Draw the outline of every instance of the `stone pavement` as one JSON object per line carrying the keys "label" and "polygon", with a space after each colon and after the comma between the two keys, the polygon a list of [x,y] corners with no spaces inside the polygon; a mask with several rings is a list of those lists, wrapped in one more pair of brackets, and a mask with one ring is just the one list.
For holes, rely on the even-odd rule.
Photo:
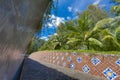
{"label": "stone pavement", "polygon": [[35,58],[35,56],[33,57],[29,56],[31,57],[25,59],[25,61],[23,69],[20,80],[105,80],[107,79],[102,79],[102,78],[86,74],[82,73],[78,71],[66,68],[51,64],[40,61],[38,57],[39,57],[37,54]]}

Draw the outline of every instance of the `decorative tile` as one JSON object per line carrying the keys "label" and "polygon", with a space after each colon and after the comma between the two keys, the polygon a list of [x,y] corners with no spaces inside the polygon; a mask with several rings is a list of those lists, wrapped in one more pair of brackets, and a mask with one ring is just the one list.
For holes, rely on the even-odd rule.
{"label": "decorative tile", "polygon": [[69,63],[71,60],[72,62],[72,59],[70,55],[68,58]]}
{"label": "decorative tile", "polygon": [[62,56],[61,58],[62,62],[64,60],[64,56]]}
{"label": "decorative tile", "polygon": [[90,70],[89,66],[87,64],[83,66],[82,69],[84,73],[88,73]]}
{"label": "decorative tile", "polygon": [[77,62],[80,63],[82,62],[82,58],[81,57],[77,57]]}
{"label": "decorative tile", "polygon": [[53,60],[53,65],[55,62],[55,60]]}
{"label": "decorative tile", "polygon": [[53,59],[55,59],[55,56],[53,56]]}
{"label": "decorative tile", "polygon": [[52,63],[52,60],[50,60],[50,63]]}
{"label": "decorative tile", "polygon": [[45,55],[43,58],[44,59],[46,59]]}
{"label": "decorative tile", "polygon": [[65,55],[68,56],[69,53],[67,51]]}
{"label": "decorative tile", "polygon": [[118,77],[118,76],[112,69],[108,68],[107,69],[103,71],[103,73],[107,78],[109,80],[116,80],[114,79]]}
{"label": "decorative tile", "polygon": [[120,67],[120,60],[119,58],[116,62],[116,65],[117,63]]}
{"label": "decorative tile", "polygon": [[50,55],[50,60],[52,57],[52,55]]}
{"label": "decorative tile", "polygon": [[60,59],[59,58],[59,56],[57,56],[56,60]]}
{"label": "decorative tile", "polygon": [[60,57],[61,56],[64,54],[60,53]]}
{"label": "decorative tile", "polygon": [[91,60],[91,61],[95,66],[99,64],[101,62],[97,57],[93,57]]}
{"label": "decorative tile", "polygon": [[75,57],[77,54],[76,52],[72,52],[72,53]]}
{"label": "decorative tile", "polygon": [[62,66],[63,65],[64,68],[66,66],[66,62],[63,62]]}
{"label": "decorative tile", "polygon": [[75,69],[75,64],[73,62],[71,65],[70,63],[70,68],[73,69]]}
{"label": "decorative tile", "polygon": [[58,56],[58,53],[56,53],[56,56]]}
{"label": "decorative tile", "polygon": [[60,63],[60,61],[57,61],[57,65],[61,64]]}

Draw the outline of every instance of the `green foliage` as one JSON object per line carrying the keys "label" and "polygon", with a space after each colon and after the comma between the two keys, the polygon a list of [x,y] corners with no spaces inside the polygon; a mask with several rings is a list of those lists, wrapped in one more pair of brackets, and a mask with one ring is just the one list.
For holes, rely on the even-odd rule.
{"label": "green foliage", "polygon": [[99,50],[103,47],[103,43],[98,40],[94,38],[90,38],[88,39],[89,43],[89,47],[90,45],[93,49],[97,50]]}
{"label": "green foliage", "polygon": [[117,34],[115,35],[118,42],[119,44],[120,42],[120,25],[118,28],[117,27],[115,32]]}
{"label": "green foliage", "polygon": [[117,4],[116,6],[112,6],[111,11],[114,15],[120,16],[120,0],[113,0],[113,2]]}
{"label": "green foliage", "polygon": [[104,49],[102,50],[109,51],[116,51],[120,50],[120,45],[116,40],[114,36],[113,36],[107,35],[109,36],[105,36],[102,40],[102,41],[104,45]]}
{"label": "green foliage", "polygon": [[[63,24],[63,23],[58,27],[57,34],[56,36],[52,36],[44,45],[40,50],[84,50],[107,51],[120,51],[120,16],[112,17],[108,17],[108,14],[102,9],[97,6],[90,5],[87,10],[83,11],[82,13],[78,13],[78,18],[74,20],[68,21]],[[119,9],[118,11],[120,11]],[[119,14],[118,12],[117,14]]]}
{"label": "green foliage", "polygon": [[120,6],[114,6],[111,8],[111,12],[116,15],[120,16]]}
{"label": "green foliage", "polygon": [[31,42],[28,46],[27,50],[27,54],[30,54],[34,52],[38,51],[38,49],[42,47],[45,42],[45,41],[41,39],[42,40],[37,41],[36,37],[35,39],[34,37]]}
{"label": "green foliage", "polygon": [[120,54],[120,51],[101,51],[89,50],[45,50],[42,52],[61,52],[66,53],[67,51],[70,55],[72,52],[76,52],[78,54],[84,53],[87,54],[94,54],[92,55],[101,54],[112,54],[116,55]]}
{"label": "green foliage", "polygon": [[67,50],[75,50],[79,52],[80,51],[87,52],[91,52],[96,53],[96,51],[120,51],[120,8],[119,3],[120,5],[120,0],[113,0],[114,3],[116,3],[116,5],[111,7],[111,12],[115,15],[111,17],[110,18],[106,11],[97,6],[91,5],[88,6],[87,10],[83,11],[82,13],[78,13],[78,18],[70,21],[66,21],[65,23],[60,24],[57,31],[57,35],[53,35],[48,41],[40,40],[38,40],[35,38],[32,39],[31,44],[29,44],[27,52],[29,54],[36,51],[41,50],[58,50],[62,51]]}
{"label": "green foliage", "polygon": [[112,18],[105,18],[105,19],[98,21],[95,26],[93,30],[94,31],[100,31],[104,29],[109,28],[110,27],[109,23],[110,25],[112,21],[113,22],[114,19]]}
{"label": "green foliage", "polygon": [[[118,23],[116,26],[116,22],[120,21],[119,16],[118,17],[112,18],[108,18],[98,21],[98,22],[91,33],[92,36],[95,32],[97,35],[97,37],[100,37],[95,39],[97,39],[102,42],[103,46],[104,47],[100,50],[110,51],[113,51],[120,50],[120,45],[118,41],[119,41],[117,37],[118,37],[120,36],[116,36],[119,34]],[[118,33],[116,33],[117,31]]]}
{"label": "green foliage", "polygon": [[[66,22],[64,23],[66,24],[62,24],[58,27],[57,34],[59,35],[49,38],[51,39],[47,42],[50,42],[45,44],[47,45],[44,45],[44,48],[49,49],[50,49],[47,44],[48,44],[52,46],[53,46],[52,49],[52,50],[57,49],[70,49],[68,50],[72,49],[76,50],[77,49],[89,49],[89,41],[90,43],[88,36],[90,36],[90,32],[94,27],[97,22],[97,21],[102,20],[102,19],[107,17],[107,13],[103,10],[99,8],[96,6],[90,5],[87,10],[77,15],[80,17],[78,19]],[[91,36],[90,38],[92,38]]]}

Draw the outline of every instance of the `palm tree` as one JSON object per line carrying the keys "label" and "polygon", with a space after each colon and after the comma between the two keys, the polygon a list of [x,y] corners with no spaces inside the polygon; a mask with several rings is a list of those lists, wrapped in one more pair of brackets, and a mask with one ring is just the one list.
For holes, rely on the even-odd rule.
{"label": "palm tree", "polygon": [[98,21],[98,22],[94,28],[91,32],[91,33],[88,37],[88,38],[92,36],[97,35],[97,37],[93,37],[100,41],[103,46],[101,47],[103,47],[102,50],[108,50],[106,51],[110,50],[108,51],[116,50],[120,50],[120,46],[119,41],[120,36],[119,35],[120,31],[118,23],[120,20],[120,16],[113,18],[107,18],[100,21]]}
{"label": "palm tree", "polygon": [[106,12],[105,11],[101,9],[96,6],[94,6],[90,5],[87,10],[79,14],[78,15],[78,19],[73,20],[69,21],[66,22],[62,24],[58,27],[57,34],[56,36],[52,36],[46,44],[45,43],[44,49],[53,49],[51,50],[58,49],[69,49],[76,50],[80,49],[87,50],[94,50],[111,51],[120,50],[120,16],[115,17],[111,18],[106,18],[108,17]]}
{"label": "palm tree", "polygon": [[120,0],[113,0],[113,4],[114,3],[118,4],[116,6],[112,6],[111,11],[114,15],[119,16],[120,16],[120,5],[119,7],[120,3]]}
{"label": "palm tree", "polygon": [[[91,31],[94,27],[97,22],[97,21],[101,20],[106,17],[107,17],[107,13],[103,10],[102,10],[96,6],[91,5],[87,8],[89,9],[83,12],[84,13],[79,14],[79,18],[76,20],[75,21],[77,22],[74,22],[74,25],[70,27],[67,27],[69,31],[71,28],[71,31],[68,37],[68,42],[66,43],[70,44],[74,44],[75,47],[77,44],[78,48],[75,49],[91,49],[90,46],[91,45],[93,44],[93,41],[95,45],[96,43],[96,46],[101,44],[100,48],[102,46],[101,42],[100,42],[95,38],[92,36],[90,36],[91,32],[90,34]],[[99,16],[98,14],[99,12]]]}

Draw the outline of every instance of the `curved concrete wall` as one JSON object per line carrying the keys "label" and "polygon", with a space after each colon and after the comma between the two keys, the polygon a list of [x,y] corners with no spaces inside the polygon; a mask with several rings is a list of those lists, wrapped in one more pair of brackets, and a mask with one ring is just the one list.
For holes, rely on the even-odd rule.
{"label": "curved concrete wall", "polygon": [[0,0],[0,80],[12,80],[14,76],[15,75],[17,70],[24,58],[24,56],[25,50],[31,39],[36,29],[39,25],[39,24],[42,20],[43,15],[48,5],[51,0]]}

